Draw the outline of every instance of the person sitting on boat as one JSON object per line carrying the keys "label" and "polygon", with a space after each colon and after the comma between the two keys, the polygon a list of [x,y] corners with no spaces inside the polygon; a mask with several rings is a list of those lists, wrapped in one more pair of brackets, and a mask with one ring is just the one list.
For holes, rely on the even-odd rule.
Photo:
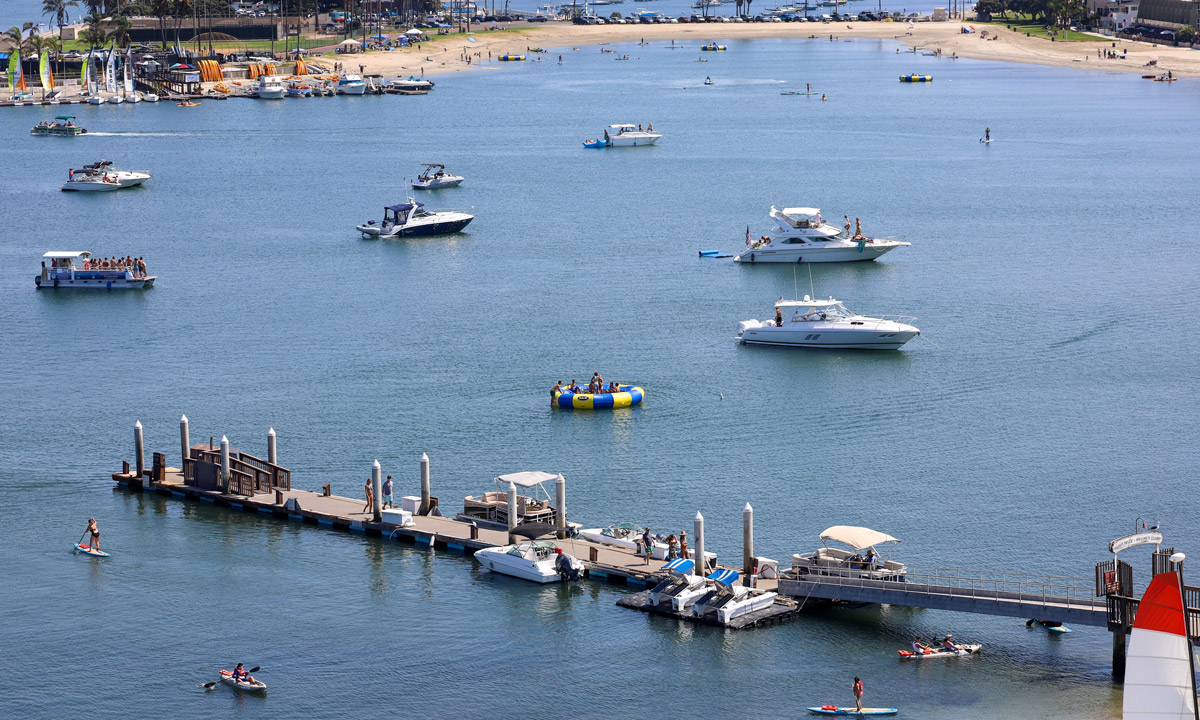
{"label": "person sitting on boat", "polygon": [[912,644],[913,650],[914,653],[920,655],[928,654],[932,652],[929,646],[922,643],[920,636],[917,636]]}
{"label": "person sitting on boat", "polygon": [[943,649],[950,651],[957,652],[960,648],[952,642],[953,635],[947,634],[944,639],[942,645]]}
{"label": "person sitting on boat", "polygon": [[238,663],[233,672],[233,678],[238,681],[243,682],[254,683],[256,682],[254,678],[248,674],[243,665],[243,663]]}
{"label": "person sitting on boat", "polygon": [[649,123],[647,128],[647,132],[653,132],[653,124],[651,123]]}
{"label": "person sitting on boat", "polygon": [[870,569],[874,567],[878,562],[878,556],[874,549],[869,549],[867,554],[865,558],[866,569]]}

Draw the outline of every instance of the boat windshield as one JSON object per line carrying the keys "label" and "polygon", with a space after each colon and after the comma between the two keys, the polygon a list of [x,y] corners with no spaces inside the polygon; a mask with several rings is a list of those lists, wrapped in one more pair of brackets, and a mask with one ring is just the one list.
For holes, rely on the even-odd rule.
{"label": "boat windshield", "polygon": [[793,316],[793,321],[804,322],[810,322],[843,319],[854,317],[856,315],[845,308],[841,302],[836,304],[817,307],[802,307],[798,308]]}

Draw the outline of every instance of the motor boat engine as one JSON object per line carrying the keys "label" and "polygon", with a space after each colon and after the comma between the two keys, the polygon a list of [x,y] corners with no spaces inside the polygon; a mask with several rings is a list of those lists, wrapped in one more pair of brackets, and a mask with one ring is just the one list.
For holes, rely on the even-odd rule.
{"label": "motor boat engine", "polygon": [[555,569],[558,573],[564,582],[580,580],[583,576],[584,567],[584,563],[580,560],[572,555],[559,552],[556,556],[554,564]]}

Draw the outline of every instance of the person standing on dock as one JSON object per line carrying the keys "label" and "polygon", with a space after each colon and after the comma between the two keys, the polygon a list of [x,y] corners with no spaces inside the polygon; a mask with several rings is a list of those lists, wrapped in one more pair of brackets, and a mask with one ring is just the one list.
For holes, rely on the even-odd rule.
{"label": "person standing on dock", "polygon": [[371,477],[368,477],[365,484],[366,503],[362,512],[367,513],[371,512],[373,504],[373,490]]}
{"label": "person standing on dock", "polygon": [[686,531],[681,531],[679,538],[680,546],[680,557],[683,559],[690,559],[689,556],[688,545]]}
{"label": "person standing on dock", "polygon": [[392,478],[389,474],[382,486],[382,494],[383,508],[394,508],[392,496],[393,492],[393,483]]}
{"label": "person standing on dock", "polygon": [[644,564],[649,566],[653,549],[652,538],[650,528],[646,527],[643,532],[642,541],[644,552]]}
{"label": "person standing on dock", "polygon": [[862,703],[862,699],[864,690],[862,680],[857,676],[855,676],[853,686],[853,691],[856,703],[856,709],[858,713],[861,713],[863,708]]}

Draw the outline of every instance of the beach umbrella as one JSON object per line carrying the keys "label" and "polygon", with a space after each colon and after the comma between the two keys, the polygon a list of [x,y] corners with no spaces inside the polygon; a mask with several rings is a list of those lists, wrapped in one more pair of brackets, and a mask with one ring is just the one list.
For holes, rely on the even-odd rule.
{"label": "beach umbrella", "polygon": [[174,70],[187,70],[196,69],[191,66],[187,64],[181,63],[177,63],[172,65],[171,65],[169,69]]}
{"label": "beach umbrella", "polygon": [[377,34],[369,37],[371,37],[371,39],[384,39],[382,40],[390,39],[389,36],[381,34]]}
{"label": "beach umbrella", "polygon": [[361,44],[361,41],[353,39],[349,39],[341,42],[337,45],[343,45],[347,46],[352,45],[356,46]]}

